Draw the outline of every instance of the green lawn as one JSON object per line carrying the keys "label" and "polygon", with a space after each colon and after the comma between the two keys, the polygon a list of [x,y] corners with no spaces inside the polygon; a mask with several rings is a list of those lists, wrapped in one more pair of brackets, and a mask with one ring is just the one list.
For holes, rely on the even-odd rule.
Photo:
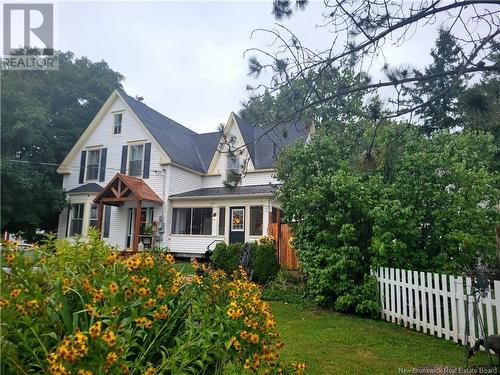
{"label": "green lawn", "polygon": [[[447,365],[464,367],[464,354],[463,347],[448,341],[410,330],[391,323],[366,319],[325,310],[303,309],[298,306],[271,301],[271,310],[275,317],[285,345],[281,353],[282,359],[289,361],[295,360],[307,362],[309,374],[399,374],[398,368],[410,368],[427,365]],[[472,358],[470,365],[487,364],[487,359],[485,353]]]}
{"label": "green lawn", "polygon": [[177,271],[182,273],[182,275],[186,276],[194,274],[194,270],[190,262],[177,262],[171,266],[177,270]]}

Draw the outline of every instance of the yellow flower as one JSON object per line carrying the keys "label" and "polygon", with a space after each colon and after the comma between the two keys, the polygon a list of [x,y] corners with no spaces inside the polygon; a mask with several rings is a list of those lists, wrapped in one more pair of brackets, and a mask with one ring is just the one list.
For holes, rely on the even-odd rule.
{"label": "yellow flower", "polygon": [[106,358],[106,365],[112,365],[118,359],[118,355],[114,352],[109,352]]}
{"label": "yellow flower", "polygon": [[166,264],[174,264],[175,262],[174,256],[172,254],[168,253],[164,256],[166,262],[168,263]]}
{"label": "yellow flower", "polygon": [[144,297],[149,295],[150,294],[150,290],[149,288],[141,287],[140,289],[139,287],[138,294],[142,297]]}
{"label": "yellow flower", "polygon": [[1,298],[0,299],[0,308],[5,308],[9,306],[10,304],[10,303],[7,299]]}
{"label": "yellow flower", "polygon": [[151,327],[153,323],[152,321],[145,317],[143,317],[135,319],[137,326],[146,328],[147,329],[151,328]]}
{"label": "yellow flower", "polygon": [[11,298],[15,299],[16,298],[20,295],[21,291],[20,289],[15,289],[13,290],[12,290],[10,294]]}
{"label": "yellow flower", "polygon": [[250,340],[253,344],[257,344],[259,341],[259,336],[257,334],[253,333],[250,336]]}
{"label": "yellow flower", "polygon": [[144,307],[147,309],[153,307],[155,303],[155,299],[149,298],[151,299],[149,299],[145,302]]}
{"label": "yellow flower", "polygon": [[165,290],[164,290],[162,285],[159,285],[156,287],[156,291],[158,298],[162,299],[163,298],[167,295],[166,294]]}
{"label": "yellow flower", "polygon": [[113,282],[109,285],[109,289],[112,294],[116,294],[117,293],[119,289],[118,284],[117,284],[114,282]]}
{"label": "yellow flower", "polygon": [[6,262],[11,266],[14,261],[16,257],[16,255],[12,252],[10,252],[5,255]]}
{"label": "yellow flower", "polygon": [[102,322],[100,321],[99,321],[95,323],[90,327],[89,332],[92,338],[94,338],[98,337],[101,333]]}
{"label": "yellow flower", "polygon": [[77,375],[93,375],[93,372],[89,370],[79,369],[77,373]]}
{"label": "yellow flower", "polygon": [[93,294],[93,303],[95,303],[99,301],[103,301],[104,299],[104,290],[102,289],[98,289],[100,290],[96,290]]}
{"label": "yellow flower", "polygon": [[142,374],[145,375],[154,375],[156,373],[156,369],[155,371],[154,367],[148,367],[144,373]]}
{"label": "yellow flower", "polygon": [[89,315],[93,317],[97,317],[99,316],[98,312],[96,308],[89,304],[85,304],[84,306],[86,310],[89,314]]}
{"label": "yellow flower", "polygon": [[102,338],[109,347],[113,347],[116,343],[116,337],[115,333],[111,330],[107,330],[103,335]]}
{"label": "yellow flower", "polygon": [[88,278],[84,278],[82,281],[82,286],[84,290],[89,291],[91,288],[91,284]]}

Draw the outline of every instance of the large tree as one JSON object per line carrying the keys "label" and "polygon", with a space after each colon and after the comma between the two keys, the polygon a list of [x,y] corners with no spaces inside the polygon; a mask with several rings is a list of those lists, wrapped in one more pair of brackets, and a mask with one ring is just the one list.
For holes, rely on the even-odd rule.
{"label": "large tree", "polygon": [[54,230],[57,225],[58,216],[63,198],[61,187],[61,178],[56,172],[56,168],[84,130],[107,98],[114,89],[121,86],[124,77],[110,68],[105,61],[93,62],[86,58],[75,58],[72,52],[60,53],[59,54],[60,68],[55,71],[26,71],[2,70],[1,75],[1,118],[2,126],[1,151],[1,228],[12,232],[23,231],[28,237],[33,235],[36,228]]}
{"label": "large tree", "polygon": [[[264,49],[254,48],[249,50],[249,65],[252,75],[259,75],[265,72],[269,80],[253,86],[253,97],[258,97],[267,89],[270,94],[283,89],[291,89],[302,80],[306,81],[311,100],[290,107],[292,112],[304,111],[324,103],[338,103],[347,95],[361,92],[367,94],[382,93],[381,96],[388,99],[384,118],[390,118],[422,112],[425,107],[439,101],[459,84],[464,76],[488,72],[500,72],[500,66],[489,59],[494,42],[500,35],[500,3],[495,0],[457,1],[447,2],[439,0],[428,1],[356,0],[325,0],[323,10],[317,21],[324,31],[325,49],[315,49],[303,44],[293,31],[279,24],[274,29],[260,29],[255,31],[268,34],[271,43]],[[317,80],[333,71],[348,67],[355,72],[374,74],[370,70],[380,65],[372,63],[383,56],[384,46],[389,44],[408,45],[419,48],[412,36],[420,32],[434,33],[438,26],[449,36],[454,47],[453,69],[429,69],[423,72],[415,71],[410,60],[403,66],[394,66],[392,61],[386,61],[386,79],[373,79],[368,76],[354,84],[328,92],[315,91]],[[307,6],[307,0],[274,0],[273,13],[278,21],[298,13]],[[439,81],[444,84],[418,102],[412,99],[410,93],[416,84],[423,85]]]}
{"label": "large tree", "polygon": [[[413,102],[418,105],[428,102],[428,104],[418,109],[416,113],[422,120],[421,128],[424,133],[429,135],[438,130],[458,128],[461,124],[458,105],[458,98],[460,94],[465,88],[464,77],[460,76],[455,77],[446,73],[457,70],[460,60],[460,49],[449,31],[440,29],[434,48],[431,52],[433,62],[425,68],[423,72],[415,71],[416,77],[437,76],[432,80],[424,80],[416,82],[413,92]],[[444,94],[434,100],[432,99],[440,91]]]}

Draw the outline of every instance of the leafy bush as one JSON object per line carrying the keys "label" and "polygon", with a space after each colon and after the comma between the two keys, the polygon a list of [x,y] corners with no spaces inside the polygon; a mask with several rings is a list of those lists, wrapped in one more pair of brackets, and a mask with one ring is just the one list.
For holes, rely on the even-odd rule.
{"label": "leafy bush", "polygon": [[303,277],[300,277],[297,272],[285,270],[280,270],[272,281],[264,289],[262,297],[265,300],[278,301],[300,305],[304,307],[313,305],[307,296],[306,283]]}
{"label": "leafy bush", "polygon": [[[256,284],[249,282],[244,272],[238,269],[229,279],[223,271],[212,271],[203,266],[203,274],[185,278],[172,267],[174,260],[171,254],[141,253],[120,259],[120,255],[95,238],[86,243],[59,241],[53,241],[33,250],[34,256],[27,256],[12,245],[3,245],[1,264],[11,272],[1,271],[1,300],[2,327],[1,346],[2,358],[0,369],[2,374],[37,373],[64,374],[119,374],[126,373],[199,374],[221,374],[228,363],[240,370],[264,371],[268,373],[290,372],[293,368],[277,361],[278,351],[282,346],[267,304],[261,300],[261,290]],[[67,269],[62,265],[61,258],[69,262]],[[95,261],[97,255],[101,262]]]}
{"label": "leafy bush", "polygon": [[238,269],[240,259],[241,255],[241,251],[243,247],[243,243],[237,243],[227,244],[222,242],[217,244],[212,255],[211,259],[215,267],[224,271],[228,274],[230,274]]}
{"label": "leafy bush", "polygon": [[[288,221],[293,222],[294,244],[302,269],[307,275],[308,294],[319,304],[334,307],[339,310],[371,315],[376,313],[377,301],[373,284],[369,277],[371,267],[386,266],[436,272],[456,273],[474,269],[479,262],[493,270],[497,267],[496,252],[495,226],[500,219],[500,213],[495,205],[499,196],[499,174],[491,170],[496,148],[490,135],[478,132],[437,133],[428,138],[408,129],[399,139],[397,144],[392,143],[396,134],[401,134],[400,126],[381,123],[377,137],[373,138],[371,125],[363,135],[362,126],[352,129],[340,123],[329,129],[325,127],[316,132],[310,143],[294,145],[282,151],[277,164],[277,177],[285,183],[277,191]],[[362,148],[364,143],[374,145],[369,155]]]}
{"label": "leafy bush", "polygon": [[276,251],[273,244],[261,240],[251,243],[250,264],[250,268],[253,273],[252,276],[252,280],[263,285],[264,285],[274,279],[280,267],[276,255]]}
{"label": "leafy bush", "polygon": [[[249,262],[249,269],[252,275],[252,280],[261,284],[265,284],[272,280],[276,275],[279,269],[279,265],[273,244],[266,236],[256,241],[251,243],[250,257]],[[244,244],[238,243],[233,243],[228,245],[225,243],[218,243],[215,248],[211,258],[213,265],[229,274],[233,272],[238,268]]]}

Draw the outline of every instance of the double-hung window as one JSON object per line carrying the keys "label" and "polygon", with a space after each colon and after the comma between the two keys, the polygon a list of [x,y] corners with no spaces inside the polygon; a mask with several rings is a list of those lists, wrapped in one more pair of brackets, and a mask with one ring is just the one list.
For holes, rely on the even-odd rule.
{"label": "double-hung window", "polygon": [[113,134],[121,134],[122,122],[122,117],[123,119],[122,113],[115,113],[114,116],[114,121]]}
{"label": "double-hung window", "polygon": [[207,208],[173,208],[172,231],[173,234],[208,235],[212,235],[212,207]]}
{"label": "double-hung window", "polygon": [[229,155],[228,158],[227,170],[227,174],[228,176],[232,173],[240,173],[240,159],[238,155]]}
{"label": "double-hung window", "polygon": [[97,150],[92,150],[88,151],[87,164],[87,180],[97,180],[99,175],[99,166],[101,149]]}
{"label": "double-hung window", "polygon": [[144,154],[144,145],[131,145],[129,149],[129,163],[128,174],[131,176],[141,176],[142,174]]}
{"label": "double-hung window", "polygon": [[98,205],[94,204],[92,204],[90,210],[90,216],[89,223],[89,227],[92,227],[97,228],[98,220]]}
{"label": "double-hung window", "polygon": [[72,204],[71,207],[71,225],[70,236],[80,235],[82,234],[83,220],[84,204]]}

